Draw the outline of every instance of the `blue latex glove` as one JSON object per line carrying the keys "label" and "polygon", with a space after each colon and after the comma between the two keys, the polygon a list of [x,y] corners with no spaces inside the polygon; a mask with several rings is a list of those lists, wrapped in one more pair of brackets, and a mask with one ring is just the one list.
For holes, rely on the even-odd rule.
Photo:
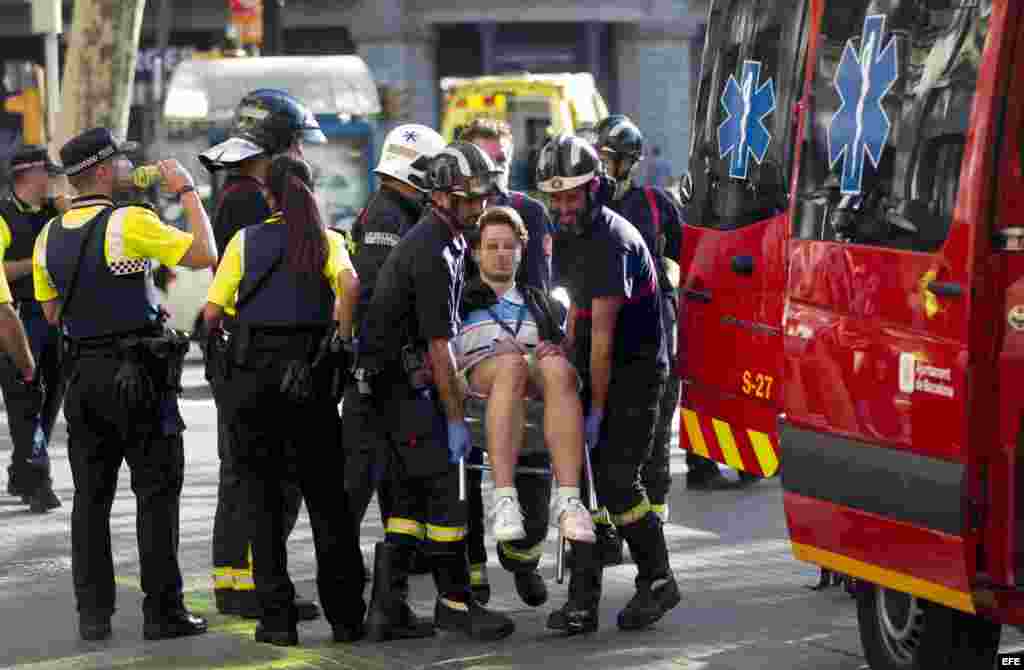
{"label": "blue latex glove", "polygon": [[586,440],[588,449],[594,449],[598,444],[600,437],[601,426],[604,418],[604,411],[594,411],[586,417],[584,427]]}
{"label": "blue latex glove", "polygon": [[447,427],[449,459],[450,463],[455,464],[468,455],[471,448],[471,442],[469,430],[465,420],[449,422]]}

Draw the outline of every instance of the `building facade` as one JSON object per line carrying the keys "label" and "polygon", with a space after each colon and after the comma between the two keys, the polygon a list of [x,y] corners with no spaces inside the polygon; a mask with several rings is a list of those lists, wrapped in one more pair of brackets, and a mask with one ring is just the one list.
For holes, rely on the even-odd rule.
{"label": "building facade", "polygon": [[[644,130],[650,147],[658,146],[676,176],[685,171],[689,145],[689,134],[708,0],[493,0],[487,4],[464,0],[287,0],[282,14],[284,54],[358,53],[367,63],[379,83],[406,91],[403,119],[437,126],[440,112],[440,78],[524,71],[536,72],[591,71],[612,112],[626,113]],[[173,7],[168,44],[174,47],[214,48],[223,42],[228,13],[225,0],[168,0]],[[41,38],[29,36],[29,3],[24,0],[0,0],[0,59],[21,58],[42,62]],[[144,51],[157,44],[160,0],[147,2],[141,45]],[[70,24],[72,3],[67,2],[65,20]],[[148,72],[140,72],[140,81],[145,83]],[[143,70],[151,59],[139,59]]]}

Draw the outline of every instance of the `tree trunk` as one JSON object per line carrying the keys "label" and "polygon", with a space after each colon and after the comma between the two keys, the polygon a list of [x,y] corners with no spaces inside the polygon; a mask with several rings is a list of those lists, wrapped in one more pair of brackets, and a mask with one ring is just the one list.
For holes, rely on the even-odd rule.
{"label": "tree trunk", "polygon": [[55,147],[59,148],[70,138],[91,127],[109,127],[115,135],[124,138],[127,131],[134,84],[135,68],[145,0],[75,0],[72,27],[62,86],[62,104],[54,140]]}

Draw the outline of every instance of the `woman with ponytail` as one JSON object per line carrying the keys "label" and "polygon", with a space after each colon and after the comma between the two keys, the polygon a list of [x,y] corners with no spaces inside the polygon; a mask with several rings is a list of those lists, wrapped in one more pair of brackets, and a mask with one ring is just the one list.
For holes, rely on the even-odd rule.
{"label": "woman with ponytail", "polygon": [[298,643],[294,587],[288,575],[281,497],[283,482],[297,481],[306,502],[312,528],[318,568],[317,583],[320,600],[336,641],[350,642],[362,637],[365,607],[362,594],[365,580],[360,550],[346,494],[337,485],[344,463],[332,437],[339,433],[338,407],[319,356],[328,338],[336,345],[351,338],[353,309],[358,296],[358,281],[341,235],[324,227],[314,196],[311,168],[305,161],[283,154],[272,162],[265,185],[272,215],[263,223],[241,229],[230,241],[209,292],[204,317],[209,328],[216,329],[226,313],[236,316],[227,374],[220,384],[219,405],[227,417],[251,533],[255,584],[262,611],[255,635],[257,641],[290,646]]}

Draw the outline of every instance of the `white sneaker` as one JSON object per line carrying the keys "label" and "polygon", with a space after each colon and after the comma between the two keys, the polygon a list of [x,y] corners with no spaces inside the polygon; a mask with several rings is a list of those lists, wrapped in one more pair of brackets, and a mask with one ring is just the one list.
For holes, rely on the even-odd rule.
{"label": "white sneaker", "polygon": [[596,537],[594,525],[591,513],[586,508],[578,498],[568,498],[558,511],[558,519],[561,533],[564,538],[573,541],[591,544],[596,542]]}
{"label": "white sneaker", "polygon": [[517,500],[510,497],[502,497],[496,501],[492,514],[494,518],[493,525],[493,532],[497,541],[505,542],[525,539],[526,533],[523,521],[524,517]]}

